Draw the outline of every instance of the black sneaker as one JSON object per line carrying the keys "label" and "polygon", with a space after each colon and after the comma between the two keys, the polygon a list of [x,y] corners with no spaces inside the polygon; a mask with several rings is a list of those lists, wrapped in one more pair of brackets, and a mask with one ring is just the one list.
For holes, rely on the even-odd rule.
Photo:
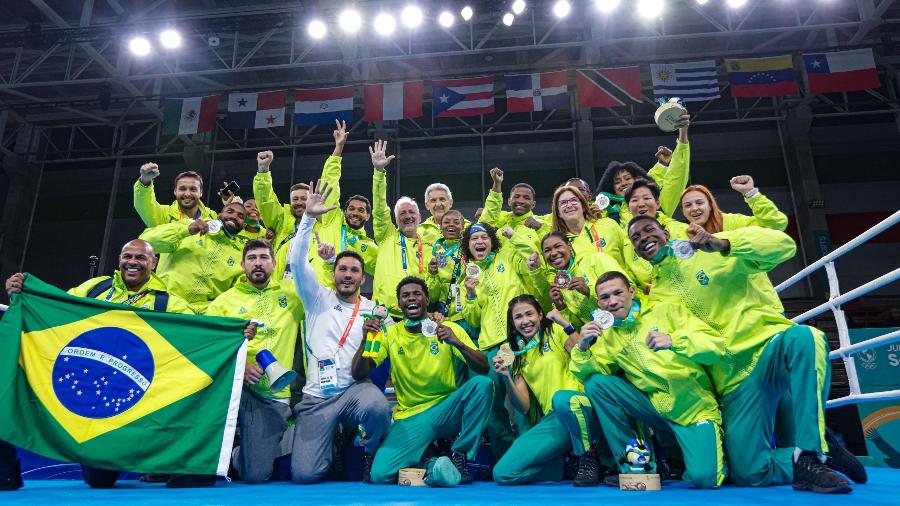
{"label": "black sneaker", "polygon": [[849,493],[852,489],[847,480],[835,473],[819,460],[818,453],[811,451],[802,451],[797,461],[793,463],[793,490],[830,494]]}
{"label": "black sneaker", "polygon": [[371,478],[371,472],[374,456],[367,452],[364,452],[363,457],[363,472],[362,479],[363,483],[372,483]]}
{"label": "black sneaker", "polygon": [[867,473],[861,462],[849,451],[840,444],[835,434],[830,428],[826,428],[826,438],[829,448],[826,459],[825,465],[831,469],[839,472],[848,477],[857,484],[863,484],[867,482]]}
{"label": "black sneaker", "polygon": [[615,488],[619,489],[619,475],[614,473],[613,474],[609,474],[603,478],[603,482],[604,486]]}
{"label": "black sneaker", "polygon": [[472,484],[473,479],[468,470],[468,466],[466,454],[461,451],[453,450],[455,451],[451,451],[450,458],[454,465],[460,473],[461,479],[460,484],[465,485]]}
{"label": "black sneaker", "polygon": [[190,488],[213,487],[216,481],[216,475],[185,474],[177,474],[171,476],[166,483],[166,488]]}
{"label": "black sneaker", "polygon": [[578,458],[578,466],[576,474],[573,480],[574,487],[591,487],[598,486],[600,479],[598,462],[592,453],[587,453]]}
{"label": "black sneaker", "polygon": [[21,488],[24,484],[21,476],[20,461],[16,460],[15,466],[13,470],[13,473],[7,476],[0,476],[0,491],[13,491]]}

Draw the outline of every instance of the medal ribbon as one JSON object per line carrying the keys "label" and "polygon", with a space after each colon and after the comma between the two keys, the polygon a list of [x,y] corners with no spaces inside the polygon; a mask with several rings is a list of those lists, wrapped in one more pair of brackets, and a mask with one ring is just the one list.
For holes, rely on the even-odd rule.
{"label": "medal ribbon", "polygon": [[592,224],[589,229],[585,227],[585,231],[591,239],[597,248],[598,252],[602,252],[602,248],[601,241],[599,235],[596,230],[595,226]]}
{"label": "medal ribbon", "polygon": [[[537,334],[530,339],[528,343],[516,351],[514,351],[514,355],[517,357],[526,353],[537,346],[540,340],[542,342],[542,332],[540,329]],[[520,343],[522,342],[520,338]]]}
{"label": "medal ribbon", "polygon": [[628,316],[623,320],[616,318],[614,320],[613,326],[617,328],[625,327],[633,325],[639,315],[641,310],[641,306],[640,301],[636,298],[633,299],[632,307],[630,308]]}
{"label": "medal ribbon", "polygon": [[342,347],[346,341],[348,337],[350,331],[357,316],[359,310],[361,298],[357,296],[357,300],[351,317],[346,327],[343,332],[338,344],[338,348]]}
{"label": "medal ribbon", "polygon": [[650,263],[655,266],[662,262],[667,256],[674,256],[674,251],[672,245],[674,241],[668,241],[665,247],[659,249],[652,259],[650,259]]}

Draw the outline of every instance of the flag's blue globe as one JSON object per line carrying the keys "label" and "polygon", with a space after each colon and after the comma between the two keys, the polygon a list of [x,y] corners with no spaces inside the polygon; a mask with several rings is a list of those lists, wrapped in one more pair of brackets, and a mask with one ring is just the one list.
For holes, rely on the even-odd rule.
{"label": "flag's blue globe", "polygon": [[124,329],[112,327],[101,327],[84,332],[68,343],[60,352],[54,364],[52,375],[54,391],[61,404],[75,414],[90,418],[105,418],[117,415],[131,408],[138,402],[152,382],[155,368],[153,357],[149,348],[138,336]]}

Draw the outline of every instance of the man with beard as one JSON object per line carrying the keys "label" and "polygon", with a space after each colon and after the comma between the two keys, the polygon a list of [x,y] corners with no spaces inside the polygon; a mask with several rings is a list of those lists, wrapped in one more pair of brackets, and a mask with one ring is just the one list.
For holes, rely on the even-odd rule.
{"label": "man with beard", "polygon": [[194,171],[186,171],[176,175],[174,192],[175,200],[168,206],[159,204],[156,199],[153,180],[160,175],[159,166],[152,161],[141,166],[139,179],[134,183],[134,207],[141,219],[148,228],[184,219],[199,219],[208,220],[216,218],[216,213],[204,205],[201,201],[203,194],[203,184],[202,177]]}
{"label": "man with beard", "polygon": [[409,197],[401,197],[395,204],[394,209],[395,227],[391,219],[391,211],[387,203],[386,190],[386,168],[395,157],[386,155],[387,141],[376,141],[374,148],[369,148],[374,171],[373,176],[373,199],[374,203],[373,226],[375,240],[379,247],[374,278],[374,299],[380,303],[386,305],[394,316],[401,316],[401,311],[397,308],[396,285],[399,280],[407,276],[413,276],[424,279],[428,274],[427,267],[431,258],[431,244],[427,244],[418,232],[421,216],[417,203]]}
{"label": "man with beard", "polygon": [[273,278],[272,274],[275,267],[273,247],[269,242],[259,239],[250,239],[243,247],[241,264],[243,275],[235,285],[217,297],[207,308],[206,315],[244,318],[257,326],[257,337],[248,344],[244,381],[238,414],[238,422],[241,444],[233,453],[233,465],[243,480],[251,484],[262,483],[270,477],[275,459],[281,456],[280,445],[291,414],[289,404],[290,392],[288,386],[279,391],[271,391],[268,379],[259,363],[257,354],[267,349],[280,364],[287,366],[293,363],[298,330],[303,317],[303,308],[291,282]]}
{"label": "man with beard", "polygon": [[[124,244],[119,256],[119,269],[111,276],[104,276],[91,279],[69,290],[69,294],[163,312],[187,314],[195,313],[183,299],[168,291],[163,281],[153,273],[157,260],[152,246],[146,241],[136,239]],[[15,449],[0,440],[0,490],[13,490],[23,485],[15,457]],[[84,481],[93,488],[112,488],[119,477],[120,471],[101,469],[83,466]],[[180,488],[200,486],[213,486],[216,476],[192,475],[173,475],[168,478],[167,487]],[[6,289],[9,294],[21,292],[24,277],[23,273],[16,273],[6,280]],[[256,330],[248,328],[244,335],[251,339]]]}
{"label": "man with beard", "polygon": [[[432,215],[418,226],[418,232],[426,244],[434,244],[441,236],[441,225],[444,214],[452,209],[453,203],[452,194],[448,186],[442,183],[433,183],[426,188],[424,195],[424,204],[426,209]],[[467,227],[471,224],[465,219],[465,226]]]}
{"label": "man with beard", "polygon": [[304,347],[307,366],[303,399],[294,408],[297,422],[292,455],[292,479],[300,483],[316,483],[324,477],[332,463],[332,441],[337,425],[347,423],[363,427],[365,446],[363,480],[368,481],[372,460],[384,434],[390,425],[390,410],[382,391],[369,381],[355,381],[351,373],[352,361],[363,340],[364,315],[373,313],[374,303],[358,294],[365,280],[364,259],[355,251],[343,251],[337,254],[334,264],[333,279],[327,284],[318,282],[312,266],[306,260],[315,223],[330,212],[339,216],[335,205],[326,205],[331,189],[321,180],[309,197],[306,210],[295,237],[290,260],[296,290],[306,310],[306,328],[315,330],[308,333]]}
{"label": "man with beard", "polygon": [[157,272],[170,291],[185,299],[197,313],[203,313],[211,301],[232,286],[234,282],[242,273],[240,266],[241,244],[237,234],[243,229],[245,210],[242,204],[233,203],[226,206],[219,214],[219,219],[209,221],[197,220],[189,222],[179,221],[147,229],[139,237],[151,244],[156,251],[167,255],[160,262]]}
{"label": "man with beard", "polygon": [[534,188],[526,183],[518,183],[511,188],[507,203],[511,211],[502,211],[502,184],[504,180],[504,172],[496,166],[490,172],[493,183],[492,187],[485,201],[484,208],[480,221],[491,225],[498,230],[502,230],[507,226],[537,248],[538,240],[545,234],[550,231],[550,226],[538,218],[533,212],[536,202],[536,196]]}
{"label": "man with beard", "polygon": [[[754,226],[711,234],[695,223],[688,228],[689,245],[669,243],[669,233],[653,216],[635,216],[628,226],[629,238],[640,256],[654,265],[649,304],[661,301],[683,305],[725,338],[726,357],[706,368],[721,404],[726,456],[734,483],[740,486],[765,486],[792,483],[794,489],[824,493],[846,493],[852,491],[849,483],[831,470],[838,470],[858,483],[866,481],[865,470],[856,458],[842,447],[825,431],[824,408],[830,377],[827,339],[819,330],[787,320],[772,302],[770,294],[754,287],[753,276],[768,271],[794,256],[797,244],[783,232]],[[791,395],[791,415],[795,421],[796,447],[771,448],[776,409],[782,396],[789,391]]]}
{"label": "man with beard", "polygon": [[[438,324],[429,319],[426,311],[429,301],[427,285],[421,278],[409,276],[401,280],[396,287],[396,295],[405,321],[392,325],[383,333],[377,320],[367,318],[364,330],[368,332],[353,358],[352,377],[359,381],[366,378],[371,370],[389,358],[392,366],[392,377],[398,404],[394,416],[394,424],[375,457],[370,474],[372,483],[395,483],[400,469],[418,464],[428,446],[438,438],[456,438],[452,445],[450,459],[461,475],[461,484],[472,483],[467,467],[467,460],[475,457],[483,428],[490,409],[493,392],[492,381],[484,374],[488,371],[487,358],[475,346],[462,328],[448,321]],[[476,374],[457,387],[457,366],[464,364]],[[375,358],[362,357],[367,340],[374,334],[372,348]]]}

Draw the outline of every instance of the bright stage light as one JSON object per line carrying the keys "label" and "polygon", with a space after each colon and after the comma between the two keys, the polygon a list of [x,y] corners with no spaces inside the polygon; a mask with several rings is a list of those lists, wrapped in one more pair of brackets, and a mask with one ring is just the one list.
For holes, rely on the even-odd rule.
{"label": "bright stage light", "polygon": [[149,42],[144,36],[138,36],[131,39],[129,43],[129,49],[131,53],[137,56],[145,56],[151,52],[151,46]]}
{"label": "bright stage light", "polygon": [[455,20],[454,15],[448,11],[444,11],[440,13],[438,20],[440,25],[446,28],[450,27],[454,24]]}
{"label": "bright stage light", "polygon": [[340,26],[345,32],[352,33],[356,32],[361,28],[362,22],[360,14],[356,11],[351,9],[347,9],[340,13],[338,21]]}
{"label": "bright stage light", "polygon": [[501,20],[504,25],[506,26],[510,26],[513,24],[515,17],[512,13],[508,12],[503,15]]}
{"label": "bright stage light", "polygon": [[659,16],[662,12],[664,8],[664,4],[663,0],[639,0],[637,7],[638,13],[645,18],[654,18]]}
{"label": "bright stage light", "polygon": [[460,14],[464,21],[468,21],[472,18],[474,13],[472,7],[471,7],[467,5],[463,7],[460,13]]}
{"label": "bright stage light", "polygon": [[611,12],[618,7],[622,0],[595,0],[595,4],[598,9],[603,12],[607,13]]}
{"label": "bright stage light", "polygon": [[513,4],[512,5],[512,12],[516,15],[517,15],[521,14],[524,10],[526,6],[526,4],[524,0],[514,0]]}
{"label": "bright stage light", "polygon": [[707,0],[696,0],[697,3],[701,5],[703,5],[707,3],[709,1]]}
{"label": "bright stage light", "polygon": [[312,20],[308,25],[308,35],[314,39],[320,39],[324,38],[327,33],[327,28],[325,24],[320,20]]}
{"label": "bright stage light", "polygon": [[553,6],[553,14],[558,18],[563,18],[567,16],[570,12],[571,8],[571,4],[566,0],[557,0]]}
{"label": "bright stage light", "polygon": [[162,46],[168,49],[174,49],[180,46],[182,41],[180,34],[176,30],[172,29],[167,29],[160,33],[160,42]]}
{"label": "bright stage light", "polygon": [[396,25],[395,19],[390,14],[382,13],[375,17],[373,24],[375,31],[379,34],[385,36],[389,35],[394,32]]}
{"label": "bright stage light", "polygon": [[401,21],[403,25],[409,28],[414,28],[419,26],[422,22],[423,18],[423,14],[420,8],[413,5],[409,5],[404,8],[401,13]]}
{"label": "bright stage light", "polygon": [[747,0],[728,0],[727,4],[728,3],[729,7],[734,8],[736,9],[744,6],[747,2]]}

